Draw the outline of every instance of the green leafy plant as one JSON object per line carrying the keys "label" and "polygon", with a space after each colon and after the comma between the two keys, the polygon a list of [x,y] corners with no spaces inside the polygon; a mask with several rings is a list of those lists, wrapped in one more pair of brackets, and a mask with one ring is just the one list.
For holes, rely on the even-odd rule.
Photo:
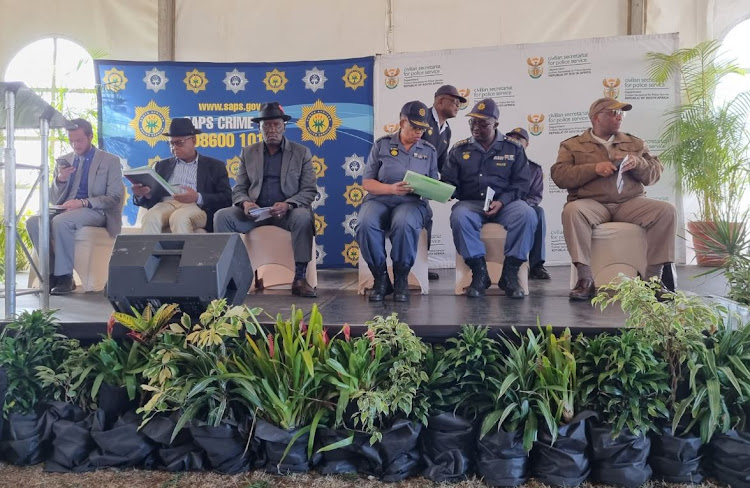
{"label": "green leafy plant", "polygon": [[[428,349],[407,324],[399,320],[396,313],[386,317],[378,316],[367,323],[368,329],[364,335],[351,341],[335,341],[330,357],[326,362],[326,381],[336,387],[334,395],[336,406],[335,426],[345,426],[359,429],[369,434],[371,443],[375,443],[382,438],[381,429],[387,427],[392,420],[398,416],[418,419],[426,424],[430,399],[420,390],[429,378],[424,368],[424,362],[428,354]],[[346,418],[346,412],[353,412],[350,418]]]}
{"label": "green leafy plant", "polygon": [[[141,314],[135,307],[131,307],[132,315],[119,312],[114,312],[111,317],[117,322],[121,324],[130,330],[127,335],[135,341],[145,344],[151,344],[156,336],[166,328],[170,321],[178,311],[178,305],[174,304],[164,304],[154,311],[152,306],[149,302]],[[111,328],[113,324],[109,323],[108,336],[111,336]]]}
{"label": "green leafy plant", "polygon": [[666,398],[670,392],[668,375],[665,362],[658,359],[654,353],[652,345],[642,340],[634,329],[622,331],[620,335],[601,334],[593,338],[580,337],[575,345],[580,367],[580,378],[582,406],[598,412],[603,422],[612,426],[612,436],[617,437],[625,427],[634,435],[645,434],[649,431],[658,432],[657,419],[669,419],[669,412],[666,406]]}
{"label": "green leafy plant", "polygon": [[[16,271],[21,271],[26,270],[29,266],[27,255],[23,252],[22,243],[30,252],[32,248],[32,242],[30,237],[26,228],[26,222],[33,212],[27,210],[18,220],[16,224],[16,232],[18,237],[16,244]],[[6,262],[5,255],[6,229],[4,223],[4,217],[0,216],[0,280],[5,280],[5,264]]]}
{"label": "green leafy plant", "polygon": [[91,398],[96,402],[102,382],[114,387],[124,387],[130,400],[134,400],[138,393],[138,387],[142,380],[141,374],[146,367],[147,357],[147,350],[136,341],[123,341],[119,343],[109,336],[89,348],[86,362],[89,370],[94,379],[91,388]]}
{"label": "green leafy plant", "polygon": [[58,332],[59,325],[54,321],[54,311],[35,310],[31,312],[23,312],[14,320],[6,325],[0,335],[0,367],[5,369],[8,382],[4,407],[5,416],[11,413],[27,414],[32,413],[39,402],[53,400],[57,386],[51,382],[44,384],[37,378],[38,367],[45,367],[55,372],[68,359],[72,351],[79,347],[78,341],[66,337]]}
{"label": "green leafy plant", "polygon": [[535,387],[540,390],[540,398],[535,400],[537,412],[545,422],[552,436],[552,442],[556,440],[559,426],[566,425],[574,418],[576,411],[576,401],[579,394],[576,358],[573,354],[571,331],[567,328],[558,336],[553,333],[551,325],[547,325],[544,329],[544,346],[536,368],[537,381]]}
{"label": "green leafy plant", "polygon": [[437,401],[433,407],[452,410],[457,414],[471,420],[481,418],[491,407],[491,402],[487,393],[489,378],[500,378],[499,361],[500,356],[499,343],[488,336],[489,328],[472,325],[463,325],[458,337],[449,339],[445,342],[450,346],[445,353],[445,360],[447,364],[447,370],[445,374],[447,391],[443,392],[446,404],[440,406]]}
{"label": "green leafy plant", "polygon": [[487,376],[487,394],[492,405],[490,412],[485,417],[481,426],[480,437],[484,437],[493,429],[503,429],[507,432],[514,432],[523,427],[523,443],[525,451],[530,452],[538,433],[538,419],[533,407],[536,401],[543,399],[535,388],[537,377],[537,369],[543,350],[544,336],[542,331],[535,333],[529,328],[524,336],[513,327],[517,342],[504,337],[499,338],[506,352],[501,357],[499,375]]}
{"label": "green leafy plant", "polygon": [[88,355],[86,350],[79,347],[70,350],[67,358],[55,369],[48,366],[36,366],[36,376],[41,383],[42,388],[51,390],[51,399],[76,405],[88,411],[93,406],[88,402],[92,385],[90,374],[93,368],[87,364]]}
{"label": "green leafy plant", "polygon": [[195,325],[187,314],[183,314],[180,324],[172,324],[160,334],[150,352],[142,375],[149,381],[141,387],[150,398],[137,412],[144,415],[143,425],[159,413],[181,410],[181,415],[172,434],[172,440],[187,423],[194,419],[201,419],[211,426],[219,426],[223,420],[239,421],[247,417],[260,402],[249,378],[232,369],[231,350],[243,329],[256,331],[258,309],[249,309],[242,306],[228,307],[225,299],[212,301]]}
{"label": "green leafy plant", "polygon": [[683,103],[665,114],[665,127],[661,136],[667,146],[659,158],[676,170],[678,183],[685,190],[698,196],[699,220],[714,222],[720,220],[721,212],[730,204],[741,200],[741,196],[748,186],[748,134],[745,124],[750,111],[750,92],[743,92],[721,104],[716,98],[716,87],[729,76],[744,76],[745,72],[732,60],[725,59],[719,52],[721,41],[709,40],[691,48],[684,48],[668,54],[653,52],[646,55],[649,62],[648,74],[656,83],[664,84],[671,80],[679,80]]}

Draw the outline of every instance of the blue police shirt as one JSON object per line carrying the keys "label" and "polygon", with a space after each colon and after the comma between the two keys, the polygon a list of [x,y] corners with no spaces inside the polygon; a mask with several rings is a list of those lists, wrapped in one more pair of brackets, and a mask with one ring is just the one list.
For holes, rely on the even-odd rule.
{"label": "blue police shirt", "polygon": [[[437,160],[437,152],[434,146],[425,140],[417,140],[407,152],[400,140],[399,131],[395,134],[379,138],[372,147],[363,175],[363,179],[374,179],[382,183],[391,184],[403,181],[407,170],[428,176],[434,179],[438,179]],[[368,193],[365,199],[375,199],[393,204],[411,201],[421,198],[417,194],[397,195],[373,195]]]}
{"label": "blue police shirt", "polygon": [[441,174],[441,180],[457,187],[454,196],[460,200],[484,200],[487,186],[491,187],[495,192],[494,200],[502,202],[504,206],[518,199],[524,198],[529,191],[530,173],[524,149],[519,143],[496,130],[496,138],[488,150],[471,138],[458,141],[453,147]]}

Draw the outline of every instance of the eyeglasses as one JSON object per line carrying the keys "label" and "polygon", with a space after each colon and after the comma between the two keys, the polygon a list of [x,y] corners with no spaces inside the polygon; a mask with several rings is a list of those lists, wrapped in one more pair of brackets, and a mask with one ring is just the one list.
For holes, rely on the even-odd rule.
{"label": "eyeglasses", "polygon": [[452,97],[446,96],[444,98],[443,96],[443,101],[450,105],[456,106],[460,106],[461,102],[457,99]]}
{"label": "eyeglasses", "polygon": [[177,140],[170,140],[168,144],[172,147],[181,147],[188,141],[192,139],[192,137],[188,137],[188,138]]}
{"label": "eyeglasses", "polygon": [[427,130],[426,128],[417,126],[410,123],[409,125],[412,131],[419,132],[423,133]]}
{"label": "eyeglasses", "polygon": [[473,128],[475,127],[481,129],[486,129],[492,126],[492,123],[490,123],[478,120],[478,119],[473,118],[469,120],[469,126]]}
{"label": "eyeglasses", "polygon": [[627,112],[620,109],[616,109],[618,110],[604,110],[600,112],[614,118],[615,117],[620,116],[623,118],[626,116]]}

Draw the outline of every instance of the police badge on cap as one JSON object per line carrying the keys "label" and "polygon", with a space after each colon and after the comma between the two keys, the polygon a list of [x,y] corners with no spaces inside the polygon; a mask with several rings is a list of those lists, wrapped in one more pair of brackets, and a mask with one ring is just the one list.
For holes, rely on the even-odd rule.
{"label": "police badge on cap", "polygon": [[429,108],[425,104],[419,101],[412,101],[407,103],[402,107],[400,115],[405,116],[413,127],[420,129],[429,129],[429,125],[427,116]]}
{"label": "police badge on cap", "polygon": [[469,117],[473,117],[485,119],[490,118],[499,119],[499,110],[495,101],[490,98],[486,98],[476,103],[471,112],[466,115]]}

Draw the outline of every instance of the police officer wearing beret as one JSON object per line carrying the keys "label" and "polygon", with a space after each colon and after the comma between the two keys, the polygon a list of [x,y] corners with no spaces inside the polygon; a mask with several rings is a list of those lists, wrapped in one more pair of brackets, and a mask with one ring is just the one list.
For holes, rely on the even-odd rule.
{"label": "police officer wearing beret", "polygon": [[[544,266],[545,260],[545,246],[546,224],[545,214],[543,208],[539,205],[543,197],[543,172],[542,167],[527,157],[530,173],[530,184],[529,191],[525,198],[528,205],[536,212],[538,221],[535,233],[533,245],[529,255],[529,278],[539,280],[550,280],[550,275]],[[517,127],[505,135],[517,141],[527,150],[529,143],[529,136],[527,131],[521,127]]]}
{"label": "police officer wearing beret", "polygon": [[[442,174],[442,180],[457,187],[454,196],[461,200],[453,206],[450,221],[456,248],[472,271],[472,281],[466,292],[467,297],[480,297],[491,284],[485,261],[486,249],[479,236],[483,223],[494,222],[503,225],[507,232],[504,252],[505,256],[502,274],[498,285],[509,298],[521,299],[525,296],[518,280],[518,272],[522,263],[526,261],[533,242],[537,221],[536,214],[524,200],[529,190],[529,168],[523,147],[516,141],[505,136],[497,130],[499,110],[494,100],[488,98],[478,102],[468,115],[472,137],[458,142],[452,148]],[[483,210],[487,187],[493,188],[495,194],[488,211]]]}
{"label": "police officer wearing beret", "polygon": [[[374,144],[368,159],[363,176],[363,187],[368,193],[359,211],[356,232],[361,255],[374,276],[374,285],[369,297],[369,301],[380,302],[393,291],[394,301],[403,302],[409,299],[408,274],[415,261],[420,231],[431,224],[432,212],[427,202],[412,192],[412,188],[403,180],[407,170],[438,179],[437,152],[434,146],[420,138],[429,127],[427,120],[428,108],[423,102],[413,101],[405,104],[400,113],[399,131],[392,135],[379,138]],[[385,244],[385,235],[389,232],[392,245],[391,256],[393,263],[394,283],[392,288],[387,272]]]}

